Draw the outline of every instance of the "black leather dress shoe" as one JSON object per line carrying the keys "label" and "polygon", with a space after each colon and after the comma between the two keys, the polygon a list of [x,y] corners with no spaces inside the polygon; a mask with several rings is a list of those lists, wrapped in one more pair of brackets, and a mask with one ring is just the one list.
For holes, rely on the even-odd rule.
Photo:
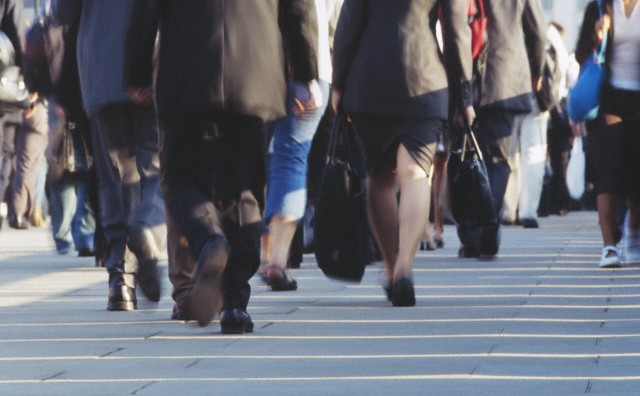
{"label": "black leather dress shoe", "polygon": [[220,322],[222,334],[241,334],[253,332],[254,325],[248,313],[238,308],[234,308],[230,309],[225,309],[222,313]]}
{"label": "black leather dress shoe", "polygon": [[119,284],[109,289],[109,294],[107,311],[134,311],[137,307],[137,301],[135,291],[135,289],[129,287],[123,284]]}
{"label": "black leather dress shoe", "polygon": [[155,240],[151,231],[148,227],[138,227],[130,232],[127,242],[127,246],[135,255],[138,261],[138,270],[136,278],[142,292],[150,301],[157,302],[160,300],[161,292],[161,284],[157,267],[159,252]]}
{"label": "black leather dress shoe", "polygon": [[78,257],[91,257],[95,256],[95,252],[93,249],[87,248],[82,248],[78,250]]}
{"label": "black leather dress shoe", "polygon": [[220,310],[222,303],[221,283],[224,271],[226,266],[229,253],[229,249],[227,239],[220,235],[216,235],[210,239],[204,246],[200,253],[196,266],[195,275],[195,281],[190,294],[190,303],[189,310],[195,319],[201,327],[207,326],[213,320],[215,316]]}
{"label": "black leather dress shoe", "polygon": [[14,214],[10,214],[8,220],[9,226],[12,228],[20,230],[25,230],[29,228],[29,221],[23,216],[18,216]]}
{"label": "black leather dress shoe", "polygon": [[461,258],[476,258],[480,257],[480,249],[477,247],[473,246],[461,245],[458,252],[458,257]]}
{"label": "black leather dress shoe", "polygon": [[188,322],[189,321],[193,319],[191,314],[188,308],[183,307],[179,307],[175,304],[172,312],[171,319],[171,320],[175,320]]}

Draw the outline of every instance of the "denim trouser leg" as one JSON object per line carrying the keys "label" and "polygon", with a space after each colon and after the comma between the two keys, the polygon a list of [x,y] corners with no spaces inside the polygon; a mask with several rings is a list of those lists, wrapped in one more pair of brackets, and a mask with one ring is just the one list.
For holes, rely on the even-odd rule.
{"label": "denim trouser leg", "polygon": [[[265,218],[269,220],[272,215],[279,214],[299,219],[303,216],[306,204],[307,160],[313,138],[315,134],[328,102],[329,90],[329,84],[321,79],[320,84],[323,96],[323,103],[319,108],[297,116],[290,110],[286,118],[277,120],[269,152],[268,185]],[[289,110],[293,108],[293,99],[290,93],[288,101]]]}
{"label": "denim trouser leg", "polygon": [[90,201],[89,190],[91,183],[91,169],[90,171],[83,137],[77,128],[73,137],[74,157],[76,170],[75,177],[75,183],[76,205],[71,227],[74,243],[77,250],[85,249],[90,250],[94,250],[94,238],[96,226],[95,213]]}
{"label": "denim trouser leg", "polygon": [[75,188],[76,200],[75,213],[72,220],[71,230],[75,246],[77,250],[85,249],[94,250],[94,236],[96,224],[93,211],[90,204],[88,196],[89,181],[87,172],[78,172]]}
{"label": "denim trouser leg", "polygon": [[57,252],[61,254],[66,254],[71,248],[73,243],[71,229],[71,224],[76,204],[76,196],[73,183],[70,174],[66,173],[55,183],[50,185],[49,204],[49,211],[53,236]]}

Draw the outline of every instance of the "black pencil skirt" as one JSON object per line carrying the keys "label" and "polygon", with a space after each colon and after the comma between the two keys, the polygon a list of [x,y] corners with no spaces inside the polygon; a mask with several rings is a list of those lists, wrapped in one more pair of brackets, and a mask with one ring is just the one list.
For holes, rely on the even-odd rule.
{"label": "black pencil skirt", "polygon": [[436,144],[439,136],[443,129],[444,121],[439,119],[418,119],[395,117],[358,114],[352,114],[351,118],[355,129],[362,142],[369,176],[375,176],[386,170],[396,168],[396,158],[398,146],[402,144],[419,165],[429,174],[436,149]]}

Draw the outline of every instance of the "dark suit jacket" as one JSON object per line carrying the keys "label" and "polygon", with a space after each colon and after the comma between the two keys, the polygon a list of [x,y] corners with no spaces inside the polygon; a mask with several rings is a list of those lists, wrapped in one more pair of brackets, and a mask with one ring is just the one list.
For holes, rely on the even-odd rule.
{"label": "dark suit jacket", "polygon": [[[334,67],[333,86],[343,92],[343,103],[346,111],[354,113],[409,117],[446,119],[448,115],[449,99],[449,81],[451,81],[452,97],[457,105],[470,105],[472,101],[469,83],[472,77],[471,36],[467,21],[467,0],[346,0],[342,8],[335,36],[333,60]],[[436,40],[435,27],[438,4],[442,3],[446,61],[441,53]]]}
{"label": "dark suit jacket", "polygon": [[264,121],[271,121],[285,114],[287,72],[282,38],[287,41],[294,80],[309,82],[317,77],[317,23],[314,0],[136,0],[127,41],[126,70],[128,85],[147,86],[152,82],[152,57],[158,27],[161,34],[156,92],[158,116],[162,118],[194,112],[222,112],[255,117]]}
{"label": "dark suit jacket", "polygon": [[15,52],[15,64],[22,67],[22,47],[21,43],[24,36],[25,26],[23,16],[23,0],[0,0],[0,30],[5,33],[13,45]]}
{"label": "dark suit jacket", "polygon": [[81,85],[83,105],[90,117],[105,106],[119,104],[132,103],[124,85],[123,81],[124,59],[124,47],[128,24],[134,2],[133,0],[52,0],[52,11],[58,21],[77,30],[76,54]]}
{"label": "dark suit jacket", "polygon": [[487,39],[488,47],[486,69],[483,77],[480,106],[526,112],[531,111],[533,98],[532,85],[532,77],[541,76],[544,62],[547,26],[539,0],[484,0],[485,10],[488,18]]}

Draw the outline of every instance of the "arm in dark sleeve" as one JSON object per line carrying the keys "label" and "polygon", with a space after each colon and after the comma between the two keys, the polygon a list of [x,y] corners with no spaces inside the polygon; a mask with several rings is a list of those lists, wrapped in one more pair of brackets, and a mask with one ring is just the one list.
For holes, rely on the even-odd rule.
{"label": "arm in dark sleeve", "polygon": [[596,42],[595,33],[595,27],[596,23],[599,18],[599,13],[597,3],[596,1],[592,1],[587,7],[585,11],[581,28],[578,38],[575,54],[576,61],[580,64],[584,63],[594,50]]}
{"label": "arm in dark sleeve", "polygon": [[341,91],[343,90],[352,61],[357,50],[365,23],[366,0],[346,0],[342,6],[336,29],[333,46],[333,54],[332,58],[333,66],[332,86]]}
{"label": "arm in dark sleeve", "polygon": [[445,61],[448,75],[450,95],[453,105],[457,107],[462,106],[471,106],[473,103],[473,97],[471,88],[472,72],[471,41],[471,31],[468,24],[467,5],[467,0],[453,0],[446,2],[442,2],[442,10],[444,34]]}
{"label": "arm in dark sleeve", "polygon": [[23,16],[23,0],[14,0],[12,1],[8,1],[6,7],[6,11],[1,23],[0,28],[7,36],[13,45],[15,52],[15,64],[22,67],[22,42],[24,38],[24,32],[25,28]]}
{"label": "arm in dark sleeve", "polygon": [[527,0],[525,6],[523,17],[523,25],[525,36],[525,40],[532,76],[534,78],[540,77],[543,71],[545,55],[547,26],[543,12],[541,8],[539,0]]}
{"label": "arm in dark sleeve", "polygon": [[158,0],[134,0],[135,4],[132,11],[126,38],[124,82],[125,88],[129,86],[145,87],[151,85],[153,77],[153,55],[158,28],[159,16]]}
{"label": "arm in dark sleeve", "polygon": [[82,0],[51,0],[51,9],[53,14],[57,21],[63,24],[67,24],[76,26],[79,24],[82,8]]}
{"label": "arm in dark sleeve", "polygon": [[318,30],[316,9],[314,0],[282,0],[281,3],[280,25],[286,41],[293,73],[293,79],[300,82],[307,83],[318,78],[318,61],[317,57],[318,49]]}

